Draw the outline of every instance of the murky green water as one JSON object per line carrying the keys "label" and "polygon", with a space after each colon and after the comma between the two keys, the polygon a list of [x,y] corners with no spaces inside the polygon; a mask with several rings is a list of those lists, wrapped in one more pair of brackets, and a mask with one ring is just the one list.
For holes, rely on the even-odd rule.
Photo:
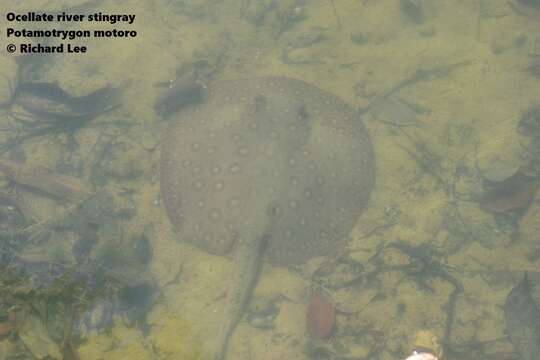
{"label": "murky green water", "polygon": [[[363,359],[404,360],[420,347],[445,360],[518,358],[531,359],[539,345],[538,331],[524,320],[538,315],[540,209],[538,199],[540,139],[540,6],[536,0],[441,2],[422,0],[318,0],[215,0],[37,1],[0,3],[0,172],[0,359],[213,359],[230,301],[241,236],[223,223],[233,243],[232,249],[207,250],[202,244],[209,228],[195,228],[197,210],[182,213],[182,198],[196,197],[191,187],[204,183],[182,184],[184,169],[177,169],[180,190],[167,192],[179,196],[176,229],[170,223],[160,187],[162,138],[184,115],[205,104],[209,92],[224,81],[277,75],[300,80],[346,101],[354,114],[343,123],[367,127],[373,148],[377,174],[367,208],[348,228],[338,228],[356,206],[342,206],[337,194],[356,185],[342,161],[354,159],[337,139],[345,111],[321,120],[310,99],[253,90],[239,110],[224,106],[208,120],[220,134],[228,134],[227,118],[236,126],[246,119],[273,120],[265,111],[286,103],[308,126],[290,141],[274,147],[272,130],[285,136],[296,130],[286,121],[269,129],[268,136],[254,137],[247,127],[233,132],[257,150],[283,156],[282,162],[242,163],[259,182],[243,178],[236,188],[249,205],[234,219],[260,231],[254,239],[290,236],[310,246],[305,232],[295,238],[290,219],[316,229],[338,227],[335,231],[313,232],[313,245],[337,233],[350,233],[326,254],[298,266],[280,266],[261,260],[255,287],[241,306],[241,315],[228,340],[225,359]],[[301,205],[295,214],[282,219],[272,191],[295,193],[294,181],[321,195],[321,214],[304,219],[306,199],[285,205]],[[293,171],[277,176],[301,150],[309,150],[325,182],[340,186],[328,192],[311,172]],[[18,14],[84,14],[82,21],[8,21],[7,13]],[[529,307],[521,312],[505,299],[527,272],[531,288],[519,288]],[[9,30],[48,31],[46,38],[8,36]],[[203,135],[195,125],[177,130],[179,144],[192,142],[181,134]],[[39,49],[63,49],[63,54],[21,54],[22,49]],[[198,240],[182,238],[183,216]],[[136,15],[132,18],[103,19],[102,15]],[[222,163],[227,163],[227,148],[221,147]],[[208,195],[209,203],[219,203],[219,195]],[[7,54],[8,44],[15,44],[15,54]],[[213,159],[210,153],[198,159]]]}

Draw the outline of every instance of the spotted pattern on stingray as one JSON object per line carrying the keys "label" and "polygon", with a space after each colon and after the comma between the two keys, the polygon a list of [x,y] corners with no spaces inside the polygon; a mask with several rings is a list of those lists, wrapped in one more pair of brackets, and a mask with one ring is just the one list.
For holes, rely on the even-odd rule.
{"label": "spotted pattern on stingray", "polygon": [[256,236],[265,237],[268,241],[265,253],[274,264],[299,264],[313,257],[328,254],[341,246],[359,216],[366,207],[374,181],[375,167],[372,146],[366,129],[353,109],[334,95],[301,81],[283,77],[264,77],[242,80],[220,81],[209,88],[207,99],[199,105],[180,111],[164,136],[161,158],[161,190],[169,218],[176,229],[180,240],[189,242],[211,253],[227,254],[236,242]]}

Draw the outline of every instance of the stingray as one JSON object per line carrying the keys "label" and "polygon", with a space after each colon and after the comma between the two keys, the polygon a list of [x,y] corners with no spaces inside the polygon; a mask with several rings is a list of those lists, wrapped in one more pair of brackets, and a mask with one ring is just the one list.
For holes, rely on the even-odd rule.
{"label": "stingray", "polygon": [[220,81],[209,86],[204,100],[175,114],[163,138],[161,149],[161,190],[167,213],[181,241],[186,241],[209,253],[218,255],[235,254],[233,273],[228,287],[225,315],[214,359],[225,358],[228,341],[249,299],[263,255],[273,264],[285,266],[301,264],[312,258],[331,254],[345,247],[348,234],[367,205],[375,174],[375,160],[369,136],[356,111],[338,97],[302,81],[284,77],[263,77],[241,80]]}

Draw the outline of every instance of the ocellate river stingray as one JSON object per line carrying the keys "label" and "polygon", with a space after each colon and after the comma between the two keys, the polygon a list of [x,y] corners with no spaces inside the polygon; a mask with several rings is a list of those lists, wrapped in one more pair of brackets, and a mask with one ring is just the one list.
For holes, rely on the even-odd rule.
{"label": "ocellate river stingray", "polygon": [[262,77],[242,80],[219,81],[210,86],[205,100],[176,114],[164,137],[161,149],[161,190],[167,212],[180,240],[188,242],[212,254],[223,255],[234,252],[235,262],[232,278],[227,290],[227,303],[221,332],[214,358],[225,358],[228,340],[241,316],[256,280],[262,254],[273,264],[290,265],[303,263],[312,258],[333,253],[346,245],[347,236],[366,206],[374,183],[375,163],[369,135],[354,109],[337,97],[302,81],[284,77]]}

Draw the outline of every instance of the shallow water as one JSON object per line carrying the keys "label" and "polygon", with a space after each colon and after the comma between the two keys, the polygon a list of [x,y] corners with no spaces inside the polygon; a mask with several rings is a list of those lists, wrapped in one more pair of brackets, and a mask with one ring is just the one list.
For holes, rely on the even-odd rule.
{"label": "shallow water", "polygon": [[[54,357],[61,349],[63,329],[76,326],[53,318],[69,318],[74,312],[96,321],[72,331],[72,350],[82,359],[205,359],[211,356],[220,330],[234,258],[209,254],[184,240],[169,222],[160,191],[159,171],[162,131],[182,117],[160,118],[154,104],[167,85],[184,71],[195,70],[201,82],[209,83],[266,76],[297,78],[338,97],[356,109],[373,142],[377,176],[366,211],[356,220],[352,231],[339,235],[347,246],[295,268],[264,263],[256,286],[228,346],[228,359],[378,358],[392,360],[405,359],[417,346],[427,347],[447,359],[497,358],[516,351],[505,335],[504,303],[510,290],[520,282],[524,271],[538,272],[539,203],[537,199],[539,139],[537,111],[540,82],[536,64],[540,56],[540,10],[524,1],[437,2],[385,0],[380,1],[224,0],[171,1],[165,0],[104,2],[97,1],[68,11],[136,14],[135,23],[46,24],[61,29],[136,29],[137,38],[77,39],[72,44],[88,46],[86,54],[36,55],[14,66],[12,57],[2,53],[2,75],[11,80],[17,66],[24,81],[56,83],[71,96],[83,96],[103,87],[130,83],[122,92],[122,107],[96,117],[74,132],[45,133],[9,147],[2,157],[32,167],[43,165],[55,173],[78,178],[101,196],[84,206],[56,199],[19,185],[11,186],[17,179],[2,179],[2,231],[26,229],[32,224],[45,224],[47,232],[21,231],[17,241],[3,231],[2,256],[3,275],[14,269],[27,271],[17,287],[3,285],[0,306],[0,347],[8,352],[43,351]],[[332,340],[310,339],[305,319],[311,296],[322,291],[338,309]],[[38,1],[0,5],[0,15],[10,11],[57,11],[74,6],[63,1]],[[8,141],[29,129],[9,114],[0,113],[1,141]],[[513,176],[526,179],[527,189],[507,190]],[[9,87],[2,81],[0,103],[9,102]],[[78,284],[81,292],[65,293],[64,284]],[[31,343],[39,335],[48,339],[45,346]],[[488,193],[492,207],[480,206]],[[19,331],[8,324],[19,319]],[[18,335],[3,337],[5,328]]]}

